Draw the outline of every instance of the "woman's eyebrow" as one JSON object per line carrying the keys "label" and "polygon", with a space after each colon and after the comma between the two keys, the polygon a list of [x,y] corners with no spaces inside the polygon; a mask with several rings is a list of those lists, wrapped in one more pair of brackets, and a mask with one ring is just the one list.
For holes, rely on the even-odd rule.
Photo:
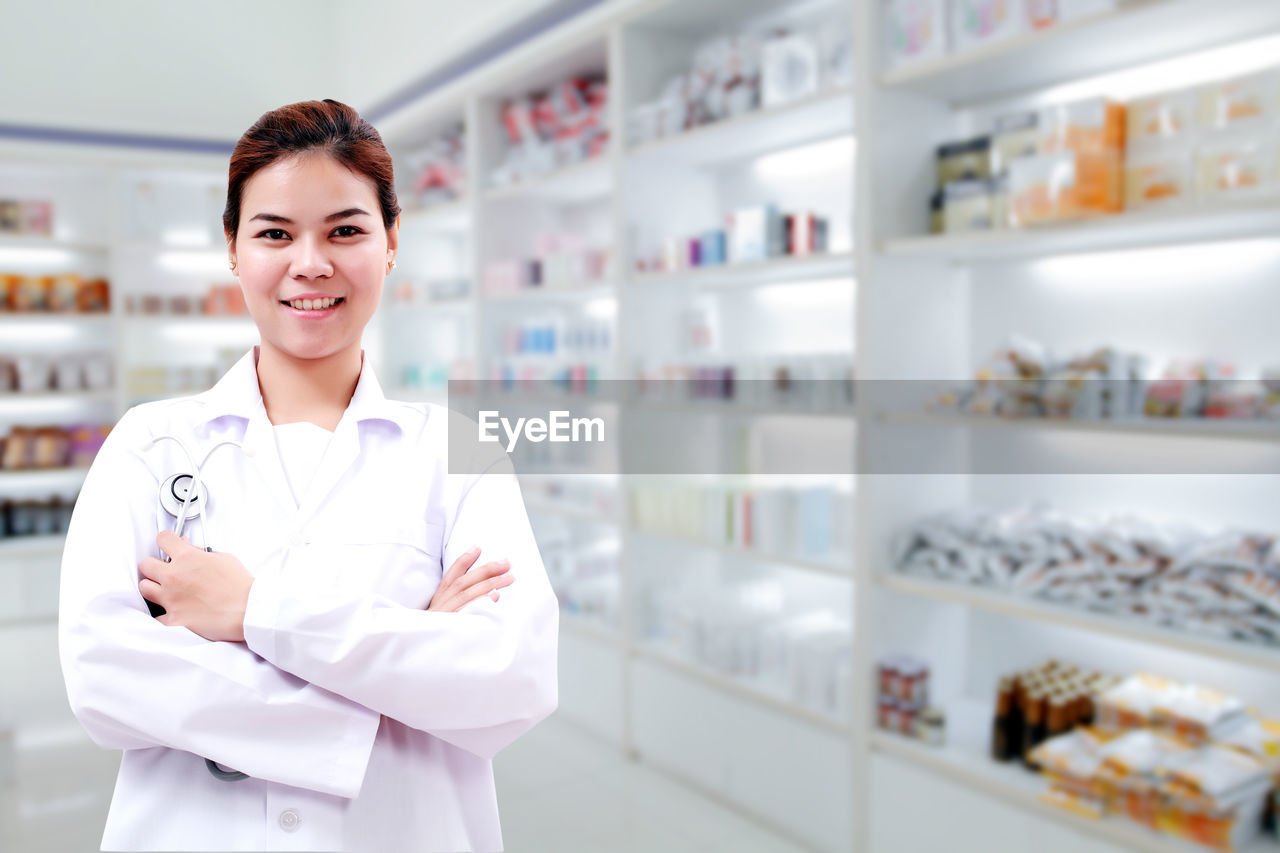
{"label": "woman's eyebrow", "polygon": [[[349,208],[326,216],[324,221],[329,222],[357,215],[371,215],[362,209],[358,208]],[[292,220],[280,215],[262,212],[254,215],[249,221],[260,220],[290,224],[294,224]]]}

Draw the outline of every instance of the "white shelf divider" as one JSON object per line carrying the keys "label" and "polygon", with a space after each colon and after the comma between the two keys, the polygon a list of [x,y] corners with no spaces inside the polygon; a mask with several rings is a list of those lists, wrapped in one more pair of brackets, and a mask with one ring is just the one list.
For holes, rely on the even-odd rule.
{"label": "white shelf divider", "polygon": [[564,203],[584,202],[607,197],[612,190],[613,182],[609,155],[590,158],[545,174],[533,176],[509,185],[486,189],[481,196],[486,203],[508,199],[529,198]]}
{"label": "white shelf divider", "polygon": [[1135,211],[1040,227],[900,238],[884,242],[880,248],[884,254],[896,257],[936,258],[961,263],[993,262],[1068,254],[1116,251],[1198,243],[1274,237],[1280,230],[1280,197],[1273,193],[1263,193],[1207,205],[1180,205]]}
{"label": "white shelf divider", "polygon": [[849,580],[853,579],[851,573],[835,562],[826,562],[801,557],[768,553],[749,548],[726,545],[674,534],[658,532],[632,526],[632,531],[638,535],[681,544],[689,547],[712,551],[731,556],[798,569],[814,573]]}
{"label": "white shelf divider", "polygon": [[836,733],[848,734],[849,728],[847,723],[832,716],[805,707],[772,694],[747,682],[717,673],[707,668],[682,660],[672,653],[651,644],[643,644],[632,648],[631,656],[649,661],[730,694],[747,699],[764,707],[787,714],[797,719]]}
{"label": "white shelf divider", "polygon": [[1229,641],[1154,625],[1147,625],[1120,617],[1018,595],[996,589],[960,583],[951,583],[887,572],[876,576],[876,585],[901,594],[965,606],[1022,619],[1061,625],[1119,638],[1129,639],[1248,665],[1273,673],[1280,673],[1280,649],[1252,643]]}
{"label": "white shelf divider", "polygon": [[975,104],[1208,48],[1255,36],[1275,28],[1280,20],[1280,9],[1269,0],[1241,0],[1229,4],[1207,0],[1120,0],[1116,8],[945,57],[877,75],[881,87],[915,93],[955,104]]}
{"label": "white shelf divider", "polygon": [[892,425],[934,427],[954,427],[997,430],[1082,432],[1104,434],[1132,434],[1156,437],[1174,437],[1198,440],[1204,439],[1269,443],[1280,442],[1280,423],[1261,420],[1190,418],[1139,418],[1099,420],[987,416],[959,413],[931,412],[883,412],[877,418],[880,422]]}
{"label": "white shelf divider", "polygon": [[853,133],[852,89],[843,88],[807,97],[788,104],[765,108],[630,147],[627,151],[628,158],[642,158],[677,165],[701,167],[725,165],[776,151]]}
{"label": "white shelf divider", "polygon": [[674,286],[687,287],[749,287],[792,282],[806,282],[824,279],[853,279],[854,273],[852,253],[834,253],[775,258],[760,262],[703,266],[664,272],[632,272],[628,285],[637,288]]}

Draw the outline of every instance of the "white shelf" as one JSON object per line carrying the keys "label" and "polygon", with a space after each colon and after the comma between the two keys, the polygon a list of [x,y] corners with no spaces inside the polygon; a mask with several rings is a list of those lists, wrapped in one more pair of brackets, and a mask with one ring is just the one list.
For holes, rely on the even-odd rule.
{"label": "white shelf", "polygon": [[40,492],[42,494],[68,488],[78,489],[83,483],[89,469],[88,467],[30,470],[0,470],[0,495],[11,495],[18,491]]}
{"label": "white shelf", "polygon": [[12,328],[31,328],[45,326],[60,326],[70,323],[85,329],[106,329],[112,325],[113,319],[111,314],[104,312],[99,313],[57,312],[0,312],[0,326],[8,326]]}
{"label": "white shelf", "polygon": [[632,272],[629,284],[635,289],[676,285],[684,287],[748,287],[782,283],[803,282],[825,279],[852,279],[854,275],[853,253],[828,254],[777,258],[759,262],[705,266],[667,272]]}
{"label": "white shelf", "polygon": [[90,241],[61,240],[49,237],[31,236],[0,235],[0,250],[14,249],[19,250],[54,250],[85,253],[107,253],[110,249],[110,245],[104,242]]}
{"label": "white shelf", "polygon": [[1239,0],[1227,3],[1210,0],[1122,0],[1115,9],[931,61],[881,74],[878,81],[882,87],[919,94],[961,105],[982,102],[1261,35],[1280,26],[1280,5],[1271,0]]}
{"label": "white shelf", "polygon": [[430,232],[445,233],[460,233],[468,230],[471,223],[469,205],[464,198],[438,204],[405,210],[402,214],[402,227],[409,227]]}
{"label": "white shelf", "polygon": [[566,518],[585,521],[603,525],[616,525],[620,523],[616,513],[608,513],[556,502],[539,500],[531,500],[526,498],[524,502],[528,512],[557,515]]}
{"label": "white shelf", "polygon": [[55,557],[61,555],[65,542],[65,534],[55,534],[57,535],[13,537],[0,539],[0,560],[17,559],[31,557]]}
{"label": "white shelf", "polygon": [[854,106],[851,89],[841,89],[805,98],[792,103],[764,109],[695,128],[682,133],[645,142],[628,150],[627,157],[648,159],[669,164],[700,167],[721,166],[776,151],[852,133]]}
{"label": "white shelf", "polygon": [[1263,645],[1228,641],[1153,625],[1147,625],[1119,616],[1108,615],[979,586],[945,582],[893,573],[881,573],[876,578],[877,585],[900,594],[958,604],[1017,618],[1050,623],[1212,657],[1280,673],[1280,648],[1269,648]]}
{"label": "white shelf", "polygon": [[610,283],[593,283],[572,286],[562,285],[527,287],[508,292],[489,293],[482,291],[482,301],[489,303],[514,303],[534,301],[588,301],[600,298],[616,298],[616,288]]}
{"label": "white shelf", "polygon": [[567,204],[603,199],[612,191],[612,164],[608,154],[594,157],[549,173],[528,178],[508,186],[496,187],[485,190],[482,197],[485,202],[524,198]]}
{"label": "white shelf", "polygon": [[879,414],[878,420],[891,425],[935,427],[967,427],[996,430],[1044,431],[1067,431],[1106,434],[1131,434],[1151,436],[1255,442],[1280,442],[1280,421],[1273,422],[1237,419],[1182,418],[1144,418],[1103,420],[986,416],[957,413],[928,413],[888,412]]}
{"label": "white shelf", "polygon": [[[1040,796],[1049,788],[1045,777],[1027,770],[1019,763],[1001,764],[976,749],[953,746],[933,747],[899,734],[877,730],[871,733],[871,747],[877,753],[910,763],[950,780],[967,789],[1007,803],[1018,809],[1056,822],[1068,828],[1129,850],[1151,853],[1202,853],[1209,848],[1196,846],[1169,835],[1155,832],[1119,816],[1087,819],[1041,801]],[[1274,841],[1261,839],[1244,847],[1240,853],[1262,853],[1280,850]]]}
{"label": "white shelf", "polygon": [[628,405],[635,411],[671,414],[677,416],[705,416],[755,418],[772,417],[832,419],[846,421],[853,426],[856,410],[851,406],[840,408],[816,408],[781,402],[775,405],[751,404],[728,402],[711,399],[703,401],[670,401],[640,397],[630,401]]}
{"label": "white shelf", "polygon": [[1185,205],[1136,211],[1043,227],[1000,230],[950,235],[931,235],[888,240],[881,245],[881,252],[891,256],[933,258],[962,262],[972,262],[1031,259],[1064,254],[1112,251],[1273,236],[1280,231],[1280,199],[1273,194],[1256,196],[1210,205]]}
{"label": "white shelf", "polygon": [[656,663],[666,668],[730,694],[748,699],[764,707],[784,713],[794,718],[840,734],[848,734],[851,729],[849,724],[830,715],[818,712],[774,695],[748,682],[719,674],[707,668],[681,660],[673,654],[653,644],[634,648],[631,653],[635,657]]}
{"label": "white shelf", "polygon": [[598,622],[584,617],[572,615],[561,610],[559,623],[561,627],[574,633],[604,644],[619,648],[625,645],[617,630],[611,630]]}
{"label": "white shelf", "polygon": [[852,573],[836,563],[820,561],[801,557],[767,553],[754,549],[720,544],[680,535],[654,531],[645,528],[631,527],[634,532],[641,535],[750,560],[771,563],[852,581]]}
{"label": "white shelf", "polygon": [[116,396],[113,389],[92,391],[5,392],[0,392],[0,413],[9,408],[18,408],[27,409],[39,407],[58,407],[113,402]]}

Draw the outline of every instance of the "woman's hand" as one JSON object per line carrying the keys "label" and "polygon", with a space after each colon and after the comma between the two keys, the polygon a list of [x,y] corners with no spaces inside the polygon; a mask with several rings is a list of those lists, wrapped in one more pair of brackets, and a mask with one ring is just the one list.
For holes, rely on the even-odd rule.
{"label": "woman's hand", "polygon": [[458,558],[443,576],[427,608],[428,611],[445,612],[457,612],[472,601],[486,595],[496,602],[499,597],[498,590],[513,583],[509,563],[506,559],[487,563],[471,570],[480,553],[480,547],[473,547]]}
{"label": "woman's hand", "polygon": [[253,577],[235,556],[222,552],[205,552],[167,530],[158,535],[156,541],[161,551],[171,557],[170,563],[148,556],[138,566],[143,577],[138,586],[144,598],[163,607],[167,611],[156,620],[167,626],[181,626],[211,641],[244,642],[243,624]]}

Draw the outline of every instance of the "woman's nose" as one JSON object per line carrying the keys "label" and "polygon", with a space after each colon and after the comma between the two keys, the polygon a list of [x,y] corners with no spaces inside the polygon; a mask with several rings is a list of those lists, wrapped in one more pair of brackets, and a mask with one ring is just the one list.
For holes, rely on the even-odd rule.
{"label": "woman's nose", "polygon": [[291,274],[295,277],[312,278],[329,276],[333,273],[332,265],[327,255],[326,247],[321,242],[311,238],[303,238],[295,241],[291,269]]}

